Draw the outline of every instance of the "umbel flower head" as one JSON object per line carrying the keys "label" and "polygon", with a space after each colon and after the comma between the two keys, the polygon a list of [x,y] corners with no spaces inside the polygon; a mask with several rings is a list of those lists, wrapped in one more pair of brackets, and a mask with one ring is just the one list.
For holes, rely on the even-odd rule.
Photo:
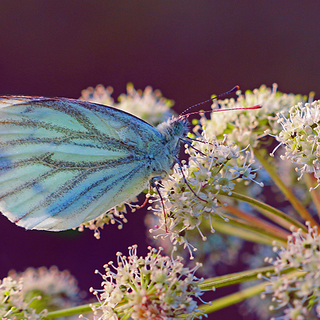
{"label": "umbel flower head", "polygon": [[[60,272],[56,266],[52,266],[51,268],[41,267],[37,269],[29,267],[24,272],[18,273],[12,269],[9,273],[9,277],[19,282],[21,278],[24,284],[19,291],[26,301],[34,300],[29,304],[39,312],[45,309],[51,311],[74,306],[80,302],[79,287],[78,289],[77,280],[66,270]],[[33,300],[40,295],[41,299]]]}
{"label": "umbel flower head", "polygon": [[91,87],[88,87],[88,88],[81,91],[81,97],[78,99],[96,103],[112,106],[114,105],[114,100],[111,96],[113,92],[113,88],[109,85],[106,89],[103,85],[99,84],[95,88]]}
{"label": "umbel flower head", "polygon": [[132,83],[128,83],[127,88],[127,94],[121,94],[118,98],[119,103],[115,103],[113,98],[111,96],[113,92],[113,88],[110,86],[106,88],[102,85],[98,85],[94,88],[90,87],[82,91],[81,100],[98,103],[115,107],[132,114],[144,120],[154,126],[156,126],[170,118],[174,114],[170,108],[173,106],[174,102],[162,96],[161,90],[153,90],[151,86],[147,86],[144,91],[135,89]]}
{"label": "umbel flower head", "polygon": [[287,159],[297,165],[296,170],[300,172],[300,180],[304,173],[312,173],[317,180],[318,183],[317,188],[320,184],[320,142],[319,138],[320,132],[320,100],[310,103],[299,103],[290,109],[288,118],[284,113],[278,113],[278,122],[282,125],[282,130],[276,137],[280,144],[285,146],[285,155],[281,156],[283,159]]}
{"label": "umbel flower head", "polygon": [[158,250],[149,247],[149,252],[146,257],[137,257],[137,245],[133,245],[129,250],[129,255],[128,257],[119,252],[117,254],[117,266],[110,262],[104,266],[105,270],[105,274],[101,275],[103,279],[102,285],[104,289],[100,290],[89,289],[97,296],[99,302],[99,306],[92,306],[94,313],[98,313],[102,311],[103,315],[95,318],[100,320],[137,319],[164,320],[175,319],[181,315],[185,319],[192,319],[196,318],[198,313],[197,304],[194,298],[198,298],[203,294],[198,285],[202,281],[193,275],[200,266],[198,263],[194,269],[184,268],[180,256],[175,259],[171,257],[161,255],[162,247]]}
{"label": "umbel flower head", "polygon": [[[46,315],[47,311],[51,311],[74,306],[80,301],[79,290],[76,279],[70,275],[68,271],[60,271],[55,267],[48,268],[42,267],[37,269],[29,268],[26,271],[19,273],[13,270],[9,272],[9,277],[3,279],[0,283],[0,318],[5,320],[24,319],[34,320],[39,319]],[[67,318],[72,320],[72,317]]]}
{"label": "umbel flower head", "polygon": [[195,142],[193,147],[186,146],[186,151],[189,155],[189,163],[181,168],[178,163],[174,166],[172,174],[161,182],[161,188],[158,188],[161,194],[155,194],[153,212],[160,217],[160,225],[156,229],[164,231],[157,236],[169,237],[174,245],[179,244],[188,247],[192,259],[192,253],[190,249],[190,244],[188,240],[188,230],[198,229],[203,240],[207,240],[201,231],[201,224],[203,220],[209,221],[212,234],[215,230],[212,222],[214,217],[219,217],[227,221],[229,219],[224,219],[219,212],[219,209],[222,205],[217,196],[222,192],[231,195],[236,183],[242,181],[259,183],[255,181],[256,169],[252,168],[253,161],[251,152],[245,150],[241,150],[233,142],[229,142],[225,139],[219,141],[214,137],[209,137],[204,129],[202,138],[205,141]]}
{"label": "umbel flower head", "polygon": [[[278,252],[278,257],[273,263],[275,270],[275,275],[271,276],[270,280],[271,284],[266,287],[265,292],[273,295],[273,304],[269,310],[284,308],[284,315],[278,319],[289,320],[300,320],[309,319],[309,314],[314,313],[320,318],[320,237],[316,227],[312,227],[307,221],[308,233],[304,234],[301,229],[292,232],[292,235],[288,237],[287,248],[275,246],[273,250]],[[290,268],[294,268],[295,275],[290,277],[290,274],[280,274],[280,272]]]}
{"label": "umbel flower head", "polygon": [[122,110],[130,113],[138,117],[155,126],[163,122],[167,121],[173,114],[171,107],[173,106],[174,102],[162,96],[161,90],[153,90],[152,87],[148,86],[143,90],[135,90],[135,89],[132,83],[127,84],[127,94],[122,94],[118,97],[119,103],[115,106]]}
{"label": "umbel flower head", "polygon": [[21,315],[25,319],[32,320],[41,319],[44,314],[45,316],[46,312],[45,310],[38,314],[34,308],[30,307],[30,304],[35,300],[41,299],[40,295],[28,301],[27,302],[23,293],[22,294],[23,286],[23,278],[18,281],[14,280],[10,277],[0,280],[0,318],[4,320],[8,320],[21,319]]}

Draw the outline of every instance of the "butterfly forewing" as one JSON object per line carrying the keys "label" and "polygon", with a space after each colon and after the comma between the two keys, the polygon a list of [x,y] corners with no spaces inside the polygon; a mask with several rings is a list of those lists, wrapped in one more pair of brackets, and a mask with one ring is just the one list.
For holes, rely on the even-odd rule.
{"label": "butterfly forewing", "polygon": [[161,135],[155,128],[138,118],[116,109],[73,99],[55,99],[24,97],[0,97],[0,210],[12,221],[26,228],[32,229],[61,230],[72,228],[99,215],[143,190],[151,176],[149,153],[154,153],[161,145]]}

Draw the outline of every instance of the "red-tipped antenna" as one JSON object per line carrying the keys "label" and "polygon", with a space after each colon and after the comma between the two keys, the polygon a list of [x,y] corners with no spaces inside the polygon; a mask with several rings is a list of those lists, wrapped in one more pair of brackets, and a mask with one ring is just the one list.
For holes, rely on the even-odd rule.
{"label": "red-tipped antenna", "polygon": [[191,106],[182,112],[180,115],[181,116],[187,112],[189,110],[193,108],[203,104],[220,98],[226,95],[234,92],[240,89],[240,88],[238,85],[234,87],[230,90],[215,97],[201,102]]}
{"label": "red-tipped antenna", "polygon": [[188,117],[190,115],[202,113],[207,113],[228,111],[242,110],[255,109],[259,109],[263,107],[260,105],[254,105],[256,106],[246,107],[234,108],[222,109],[212,110],[197,112],[187,113],[189,114],[182,116],[184,117]]}

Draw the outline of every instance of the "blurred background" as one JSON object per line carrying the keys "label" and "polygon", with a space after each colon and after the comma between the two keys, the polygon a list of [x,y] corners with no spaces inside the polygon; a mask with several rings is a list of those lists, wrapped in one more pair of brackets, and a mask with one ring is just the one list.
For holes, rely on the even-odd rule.
{"label": "blurred background", "polygon": [[[161,90],[164,96],[175,101],[174,109],[179,113],[191,105],[209,98],[211,94],[224,92],[238,84],[243,91],[258,87],[262,84],[269,86],[276,82],[282,92],[307,94],[311,91],[316,91],[316,98],[320,99],[320,32],[319,23],[320,5],[318,1],[245,1],[175,1],[137,1],[108,1],[104,0],[86,1],[0,1],[0,94],[17,94],[79,98],[82,89],[99,84],[114,87],[114,98],[126,91],[126,84],[131,81],[137,89],[143,89],[148,85]],[[103,272],[102,265],[115,258],[115,252],[120,251],[127,255],[127,246],[139,243],[139,254],[147,252],[144,222],[144,210],[128,214],[128,222],[120,232],[115,225],[102,229],[100,241],[95,239],[92,231],[86,230],[82,233],[75,231],[56,233],[25,230],[12,224],[4,217],[0,215],[0,234],[2,245],[0,252],[0,278],[5,277],[10,269],[22,271],[29,266],[35,267],[56,265],[60,270],[67,269],[77,278],[81,289],[87,292],[89,287],[100,288],[101,277],[93,273],[96,268]],[[241,319],[236,305],[213,315],[208,318],[231,317]],[[216,293],[228,293],[227,288]]]}

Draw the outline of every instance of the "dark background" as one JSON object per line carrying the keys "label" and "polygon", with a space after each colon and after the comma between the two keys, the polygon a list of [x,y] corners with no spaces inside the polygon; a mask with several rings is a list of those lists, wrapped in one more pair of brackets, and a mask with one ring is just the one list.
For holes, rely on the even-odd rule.
{"label": "dark background", "polygon": [[[275,82],[279,84],[279,91],[306,94],[316,90],[316,98],[320,97],[320,53],[319,1],[200,1],[166,1],[109,1],[105,0],[85,1],[40,1],[0,1],[0,94],[17,94],[50,96],[79,97],[82,89],[99,84],[114,86],[114,98],[124,91],[128,82],[133,82],[136,88],[145,88],[148,84],[161,90],[165,97],[175,100],[175,111],[182,111],[188,106],[208,98],[211,94],[224,92],[237,84],[244,90],[253,89],[263,84],[270,86]],[[102,266],[110,260],[115,260],[115,252],[120,251],[126,254],[128,246],[138,242],[140,246],[139,253],[144,254],[146,250],[143,211],[128,215],[129,223],[119,232],[114,225],[102,231],[101,240],[96,240],[91,231],[54,233],[25,230],[12,224],[4,217],[0,216],[0,278],[5,277],[10,268],[22,271],[29,266],[35,267],[56,265],[61,269],[68,269],[78,279],[80,287],[87,291],[90,286],[99,287],[101,278],[93,273],[96,268],[102,271]],[[241,319],[235,305],[209,318],[231,317]]]}

